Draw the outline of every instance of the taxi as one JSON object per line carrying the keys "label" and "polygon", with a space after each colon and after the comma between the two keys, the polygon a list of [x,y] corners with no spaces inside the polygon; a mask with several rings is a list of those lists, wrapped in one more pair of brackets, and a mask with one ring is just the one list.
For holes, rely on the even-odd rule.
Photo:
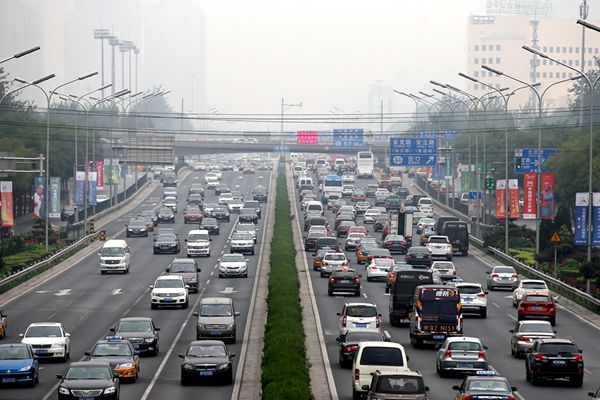
{"label": "taxi", "polygon": [[0,309],[0,338],[5,338],[7,335],[7,315],[3,310],[1,306]]}
{"label": "taxi", "polygon": [[140,361],[139,352],[135,350],[132,344],[126,339],[120,336],[108,336],[103,340],[98,341],[91,352],[86,352],[85,355],[88,356],[88,361],[102,361],[107,362],[120,379],[128,379],[136,382],[139,375],[140,365]]}

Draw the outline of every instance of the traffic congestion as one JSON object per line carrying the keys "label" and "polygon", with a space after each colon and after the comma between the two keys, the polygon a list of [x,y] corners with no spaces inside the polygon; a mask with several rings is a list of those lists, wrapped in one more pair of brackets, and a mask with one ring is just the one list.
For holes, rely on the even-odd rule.
{"label": "traffic congestion", "polygon": [[590,346],[597,350],[597,344],[586,339],[587,328],[578,329],[570,324],[583,326],[576,316],[559,308],[560,299],[549,291],[544,281],[522,278],[512,267],[488,263],[479,253],[471,254],[467,224],[439,209],[431,198],[415,189],[407,170],[391,169],[390,176],[374,169],[373,153],[359,152],[356,156],[331,158],[316,154],[296,155],[288,177],[293,180],[293,195],[297,215],[301,215],[296,227],[304,239],[305,263],[312,270],[311,279],[325,338],[329,363],[339,398],[466,399],[492,398],[497,399],[552,398],[558,395],[582,396],[581,387],[596,389],[597,360]]}
{"label": "traffic congestion", "polygon": [[17,298],[3,305],[1,312],[0,373],[1,399],[156,399],[193,397],[201,394],[207,398],[231,398],[255,280],[262,256],[265,220],[271,218],[268,208],[272,177],[272,165],[268,155],[248,154],[242,157],[196,158],[189,161],[187,167],[177,172],[169,168],[155,168],[150,194],[137,206],[103,226],[108,236],[98,252],[85,254],[74,264],[54,277],[38,282]]}

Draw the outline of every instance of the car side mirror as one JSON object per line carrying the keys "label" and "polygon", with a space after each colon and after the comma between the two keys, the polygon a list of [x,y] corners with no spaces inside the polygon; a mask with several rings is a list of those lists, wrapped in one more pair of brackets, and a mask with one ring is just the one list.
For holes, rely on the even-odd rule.
{"label": "car side mirror", "polygon": [[338,342],[342,342],[343,341],[343,337],[341,336],[337,336],[335,340]]}
{"label": "car side mirror", "polygon": [[101,252],[96,253],[100,256],[101,256]]}
{"label": "car side mirror", "polygon": [[341,316],[341,312],[337,312],[336,314],[337,316]]}
{"label": "car side mirror", "polygon": [[91,352],[84,352],[84,355],[89,356],[93,355],[92,354]]}
{"label": "car side mirror", "polygon": [[581,355],[583,352],[583,350],[582,349],[578,349],[578,351]]}
{"label": "car side mirror", "polygon": [[155,327],[154,330],[156,331],[160,331],[161,328],[157,327]]}
{"label": "car side mirror", "polygon": [[23,333],[18,333],[20,334],[17,336],[22,337],[24,336]]}
{"label": "car side mirror", "polygon": [[370,385],[362,385],[361,389],[365,391],[369,391],[370,387]]}
{"label": "car side mirror", "polygon": [[484,345],[482,346],[484,350],[488,350],[488,346],[486,345]]}
{"label": "car side mirror", "polygon": [[249,259],[245,259],[246,262],[250,262],[250,260]]}
{"label": "car side mirror", "polygon": [[240,312],[234,312],[234,316],[239,316],[240,314]]}
{"label": "car side mirror", "polygon": [[57,374],[56,377],[57,379],[61,379],[62,380],[63,379],[63,375],[59,374]]}
{"label": "car side mirror", "polygon": [[198,312],[193,312],[193,316],[199,317],[197,316],[199,316]]}
{"label": "car side mirror", "polygon": [[512,329],[508,331],[511,333],[514,333],[514,329]]}
{"label": "car side mirror", "polygon": [[165,272],[166,270],[166,272],[170,272],[170,268],[166,268]]}
{"label": "car side mirror", "polygon": [[484,290],[484,294],[487,295],[490,293],[486,290],[485,292]]}
{"label": "car side mirror", "polygon": [[511,389],[513,392],[516,391],[518,391],[517,387],[512,386]]}
{"label": "car side mirror", "polygon": [[219,262],[222,260],[219,258],[216,260]]}
{"label": "car side mirror", "polygon": [[458,391],[460,390],[460,386],[456,385],[455,385],[451,387],[453,388],[451,389]]}
{"label": "car side mirror", "polygon": [[149,285],[149,288],[152,289],[154,288],[154,285]]}
{"label": "car side mirror", "polygon": [[196,272],[201,272],[201,268],[196,268]]}
{"label": "car side mirror", "polygon": [[209,241],[212,241],[212,238],[209,238]]}
{"label": "car side mirror", "polygon": [[485,274],[488,275],[490,274],[490,271],[485,271]]}
{"label": "car side mirror", "polygon": [[588,392],[588,396],[593,398],[595,395],[595,393],[593,392]]}
{"label": "car side mirror", "polygon": [[70,337],[71,336],[70,333],[65,333],[65,337]]}
{"label": "car side mirror", "polygon": [[236,357],[236,353],[232,353],[228,356],[231,358],[232,358]]}
{"label": "car side mirror", "polygon": [[190,287],[190,286],[186,284],[185,287],[187,289],[191,288]]}
{"label": "car side mirror", "polygon": [[425,391],[428,391],[426,392],[430,391],[430,388],[428,386],[425,386]]}
{"label": "car side mirror", "polygon": [[187,238],[185,238],[184,241],[187,242]]}
{"label": "car side mirror", "polygon": [[315,255],[316,257],[316,253],[312,253],[313,258]]}

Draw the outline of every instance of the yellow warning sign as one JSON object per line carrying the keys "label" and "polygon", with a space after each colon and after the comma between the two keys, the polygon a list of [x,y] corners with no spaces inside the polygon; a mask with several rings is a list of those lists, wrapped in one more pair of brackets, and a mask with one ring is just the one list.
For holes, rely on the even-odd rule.
{"label": "yellow warning sign", "polygon": [[554,232],[552,236],[551,237],[550,241],[556,243],[561,242],[561,239],[557,232]]}

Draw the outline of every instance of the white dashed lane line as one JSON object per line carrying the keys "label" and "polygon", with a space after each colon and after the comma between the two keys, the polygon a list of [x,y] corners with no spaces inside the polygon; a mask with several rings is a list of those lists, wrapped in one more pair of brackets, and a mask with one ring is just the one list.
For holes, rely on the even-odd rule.
{"label": "white dashed lane line", "polygon": [[517,321],[517,319],[514,315],[508,314],[506,314],[508,317],[516,321]]}
{"label": "white dashed lane line", "polygon": [[492,305],[499,309],[500,309],[500,307],[497,303],[493,302]]}

